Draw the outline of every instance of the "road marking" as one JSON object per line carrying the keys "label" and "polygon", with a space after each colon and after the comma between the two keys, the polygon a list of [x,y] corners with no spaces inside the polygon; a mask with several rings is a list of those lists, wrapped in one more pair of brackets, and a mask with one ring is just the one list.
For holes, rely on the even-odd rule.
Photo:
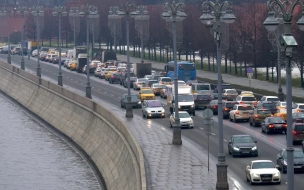
{"label": "road marking", "polygon": [[212,132],[211,134],[215,136],[214,132],[213,134]]}
{"label": "road marking", "polygon": [[201,127],[200,127],[200,129],[205,129]]}
{"label": "road marking", "polygon": [[94,88],[93,86],[92,88]]}
{"label": "road marking", "polygon": [[73,80],[72,78],[71,80]]}
{"label": "road marking", "polygon": [[82,82],[81,84],[83,84]]}
{"label": "road marking", "polygon": [[106,93],[108,92],[103,92]]}
{"label": "road marking", "polygon": [[97,89],[100,90],[102,89]]}
{"label": "road marking", "polygon": [[226,139],[222,139],[226,142],[228,141]]}
{"label": "road marking", "polygon": [[115,96],[113,94],[110,95]]}
{"label": "road marking", "polygon": [[67,76],[66,78],[68,78]]}
{"label": "road marking", "polygon": [[79,81],[74,81],[77,82]]}

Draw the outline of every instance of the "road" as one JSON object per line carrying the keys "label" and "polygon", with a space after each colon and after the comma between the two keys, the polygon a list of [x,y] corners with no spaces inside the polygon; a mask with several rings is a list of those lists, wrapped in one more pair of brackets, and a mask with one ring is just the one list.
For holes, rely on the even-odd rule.
{"label": "road", "polygon": [[[282,190],[287,188],[287,174],[282,174],[282,185],[259,185],[251,186],[246,182],[245,175],[245,168],[251,160],[262,159],[273,160],[271,161],[276,162],[276,157],[279,152],[286,145],[285,134],[274,134],[270,135],[262,134],[260,127],[250,127],[248,122],[233,123],[226,120],[224,122],[224,145],[229,171],[236,175],[236,179],[241,185],[243,189],[248,190],[253,189],[264,190],[270,188],[274,190]],[[254,140],[258,140],[257,144],[259,151],[259,157],[240,157],[234,158],[228,154],[227,149],[228,142],[230,137],[237,134],[248,134],[252,136]],[[91,76],[92,96],[97,97],[119,107],[120,107],[120,97],[127,92],[127,89],[117,84],[109,84],[107,81]],[[193,118],[195,125],[195,129],[183,129],[182,132],[183,137],[187,138],[195,145],[206,150],[208,144],[202,124],[202,110],[197,110],[196,114]],[[79,91],[85,92],[86,75],[70,71],[63,67],[62,66],[63,76],[63,82],[64,86],[68,86],[69,88],[73,88]],[[58,71],[58,64],[54,65],[50,63],[41,62],[42,76],[47,78],[53,81],[57,81]],[[210,154],[216,158],[218,150],[218,135],[217,116],[212,117],[216,123],[212,127],[212,134],[210,137]],[[36,73],[37,59],[31,58],[30,62],[26,57],[25,62],[26,70],[32,73]],[[147,119],[167,127],[171,130],[169,126],[169,110],[166,108],[166,118]],[[295,173],[295,189],[300,189],[304,186],[303,173]],[[12,57],[12,63],[20,66],[21,57],[16,55]],[[134,109],[132,113],[141,115],[141,109]],[[0,55],[0,59],[6,61],[6,55]],[[158,98],[164,103],[166,100]],[[132,93],[137,93],[137,91],[131,90]],[[300,147],[298,144],[296,147]]]}

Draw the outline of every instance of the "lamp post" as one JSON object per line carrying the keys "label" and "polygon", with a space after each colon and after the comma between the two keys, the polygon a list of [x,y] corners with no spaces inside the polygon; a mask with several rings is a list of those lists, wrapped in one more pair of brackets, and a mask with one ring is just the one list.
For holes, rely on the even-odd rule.
{"label": "lamp post", "polygon": [[14,9],[10,7],[2,7],[0,13],[1,17],[6,17],[7,15],[8,22],[7,20],[8,26],[8,52],[7,63],[10,64],[11,64],[11,57],[10,53],[11,55],[10,40],[10,25],[11,19],[10,19],[12,15],[13,13],[14,15]]}
{"label": "lamp post", "polygon": [[178,100],[178,86],[177,65],[177,35],[177,30],[176,28],[177,22],[182,22],[187,16],[185,12],[183,11],[184,5],[183,3],[177,3],[173,2],[172,4],[166,3],[164,6],[165,11],[162,13],[162,17],[168,22],[172,22],[172,30],[173,48],[174,68],[174,117],[175,119],[173,127],[173,136],[172,143],[176,145],[181,145],[182,143],[181,134],[181,130],[179,114],[178,109],[179,111]]}
{"label": "lamp post", "polygon": [[97,7],[96,7],[93,5],[84,5],[81,7],[81,11],[79,13],[80,16],[86,18],[86,30],[87,34],[86,39],[87,37],[87,44],[86,42],[87,48],[87,63],[86,70],[87,76],[86,93],[86,97],[91,99],[92,98],[91,91],[90,80],[90,76],[89,57],[89,33],[90,17],[93,15],[97,15],[98,11],[97,12]]}
{"label": "lamp post", "polygon": [[24,6],[20,6],[22,7],[18,7],[17,11],[17,15],[18,13],[21,17],[22,32],[21,35],[21,57],[22,55],[21,60],[21,69],[24,70],[25,70],[24,57],[24,46],[23,48],[24,42],[23,44],[24,38],[24,18],[26,14],[27,16],[28,12],[28,8]]}
{"label": "lamp post", "polygon": [[[279,19],[275,18],[274,11],[275,8],[278,8],[281,12],[284,23],[284,34],[280,36],[279,40],[280,44],[280,48],[279,48],[282,52],[286,59],[286,91],[287,113],[287,149],[286,147],[287,155],[287,163],[289,167],[287,167],[287,180],[288,190],[294,190],[294,168],[292,167],[294,164],[294,157],[293,152],[294,152],[292,136],[292,91],[291,68],[292,48],[297,47],[297,43],[291,33],[291,27],[293,16],[293,12],[297,4],[302,4],[304,7],[304,0],[296,0],[292,2],[288,0],[268,0],[267,4],[269,11],[267,19],[263,23],[268,31],[272,32],[276,30],[279,24]],[[303,8],[302,16],[297,23],[300,29],[300,30],[304,31],[304,10]]]}
{"label": "lamp post", "polygon": [[133,117],[133,113],[131,103],[130,84],[130,64],[129,39],[129,22],[130,16],[134,16],[138,14],[134,11],[136,5],[127,3],[126,4],[122,4],[120,7],[120,9],[117,13],[117,15],[124,16],[126,16],[126,29],[127,47],[127,81],[128,89],[127,94],[128,94],[127,98],[126,109],[125,117],[131,118]]}
{"label": "lamp post", "polygon": [[62,6],[57,6],[59,7],[55,7],[53,12],[52,15],[58,17],[59,19],[59,63],[58,61],[59,66],[58,83],[59,86],[63,86],[62,76],[61,63],[61,45],[62,47],[61,40],[62,40],[61,37],[61,18],[67,16],[66,7]]}
{"label": "lamp post", "polygon": [[[80,28],[79,12],[78,7],[72,7],[70,8],[69,17],[69,21],[73,28],[74,36],[73,35],[74,39],[74,49],[76,46],[76,35],[79,31]],[[75,57],[74,59],[76,59]]]}
{"label": "lamp post", "polygon": [[136,18],[135,16],[136,26],[135,24],[137,31],[138,29],[139,35],[140,40],[141,38],[141,54],[140,52],[141,58],[141,63],[144,63],[144,42],[148,40],[149,36],[149,18],[150,18],[148,14],[147,8],[148,7],[140,5],[142,6],[138,6],[136,10],[137,14]]}
{"label": "lamp post", "polygon": [[[216,41],[217,51],[217,67],[218,79],[217,84],[218,92],[218,122],[219,138],[218,136],[219,144],[219,148],[217,168],[217,178],[216,189],[230,189],[227,180],[227,164],[225,160],[224,148],[223,137],[223,126],[222,103],[222,87],[221,64],[221,36],[222,38],[221,22],[229,24],[234,22],[236,18],[232,13],[231,9],[232,7],[232,3],[227,1],[220,3],[219,4],[219,0],[216,0],[216,4],[210,1],[207,1],[202,4],[203,10],[203,14],[200,18],[201,22],[212,28],[214,40]],[[210,15],[210,9],[214,13]]]}
{"label": "lamp post", "polygon": [[91,22],[90,27],[92,35],[92,49],[91,56],[93,60],[94,47],[95,41],[95,34],[98,34],[99,32],[99,14],[94,14],[96,15],[90,15]]}
{"label": "lamp post", "polygon": [[36,18],[37,32],[37,76],[40,77],[41,77],[41,72],[40,61],[39,57],[40,55],[39,51],[40,53],[40,32],[41,28],[40,23],[40,16],[42,19],[44,15],[44,11],[42,6],[37,6],[32,8],[32,15]]}
{"label": "lamp post", "polygon": [[123,16],[117,15],[119,8],[118,6],[111,6],[110,9],[108,17],[108,25],[111,31],[112,35],[114,39],[114,48],[116,53],[117,51],[117,41],[120,39],[121,35],[121,17]]}

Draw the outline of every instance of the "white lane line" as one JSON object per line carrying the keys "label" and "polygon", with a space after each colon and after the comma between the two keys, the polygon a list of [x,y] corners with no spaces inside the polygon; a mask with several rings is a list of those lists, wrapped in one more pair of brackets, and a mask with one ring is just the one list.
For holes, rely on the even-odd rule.
{"label": "white lane line", "polygon": [[97,89],[100,90],[102,89]]}
{"label": "white lane line", "polygon": [[215,136],[214,132],[213,134],[212,132],[211,134]]}
{"label": "white lane line", "polygon": [[83,84],[82,82],[81,84]]}
{"label": "white lane line", "polygon": [[113,94],[110,95],[115,96]]}
{"label": "white lane line", "polygon": [[106,93],[108,92],[103,92]]}
{"label": "white lane line", "polygon": [[92,88],[94,88],[93,86]]}
{"label": "white lane line", "polygon": [[226,139],[222,139],[226,142],[228,141]]}
{"label": "white lane line", "polygon": [[205,129],[201,127],[200,127],[200,129]]}
{"label": "white lane line", "polygon": [[79,81],[74,81],[77,82]]}
{"label": "white lane line", "polygon": [[72,78],[71,80],[73,80]]}

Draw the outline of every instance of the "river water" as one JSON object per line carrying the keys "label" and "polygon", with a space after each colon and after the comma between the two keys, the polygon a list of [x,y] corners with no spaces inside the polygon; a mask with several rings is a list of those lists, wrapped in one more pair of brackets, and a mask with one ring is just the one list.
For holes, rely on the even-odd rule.
{"label": "river water", "polygon": [[43,124],[0,93],[0,189],[3,190],[87,190],[100,190],[102,189],[91,167],[77,150]]}

